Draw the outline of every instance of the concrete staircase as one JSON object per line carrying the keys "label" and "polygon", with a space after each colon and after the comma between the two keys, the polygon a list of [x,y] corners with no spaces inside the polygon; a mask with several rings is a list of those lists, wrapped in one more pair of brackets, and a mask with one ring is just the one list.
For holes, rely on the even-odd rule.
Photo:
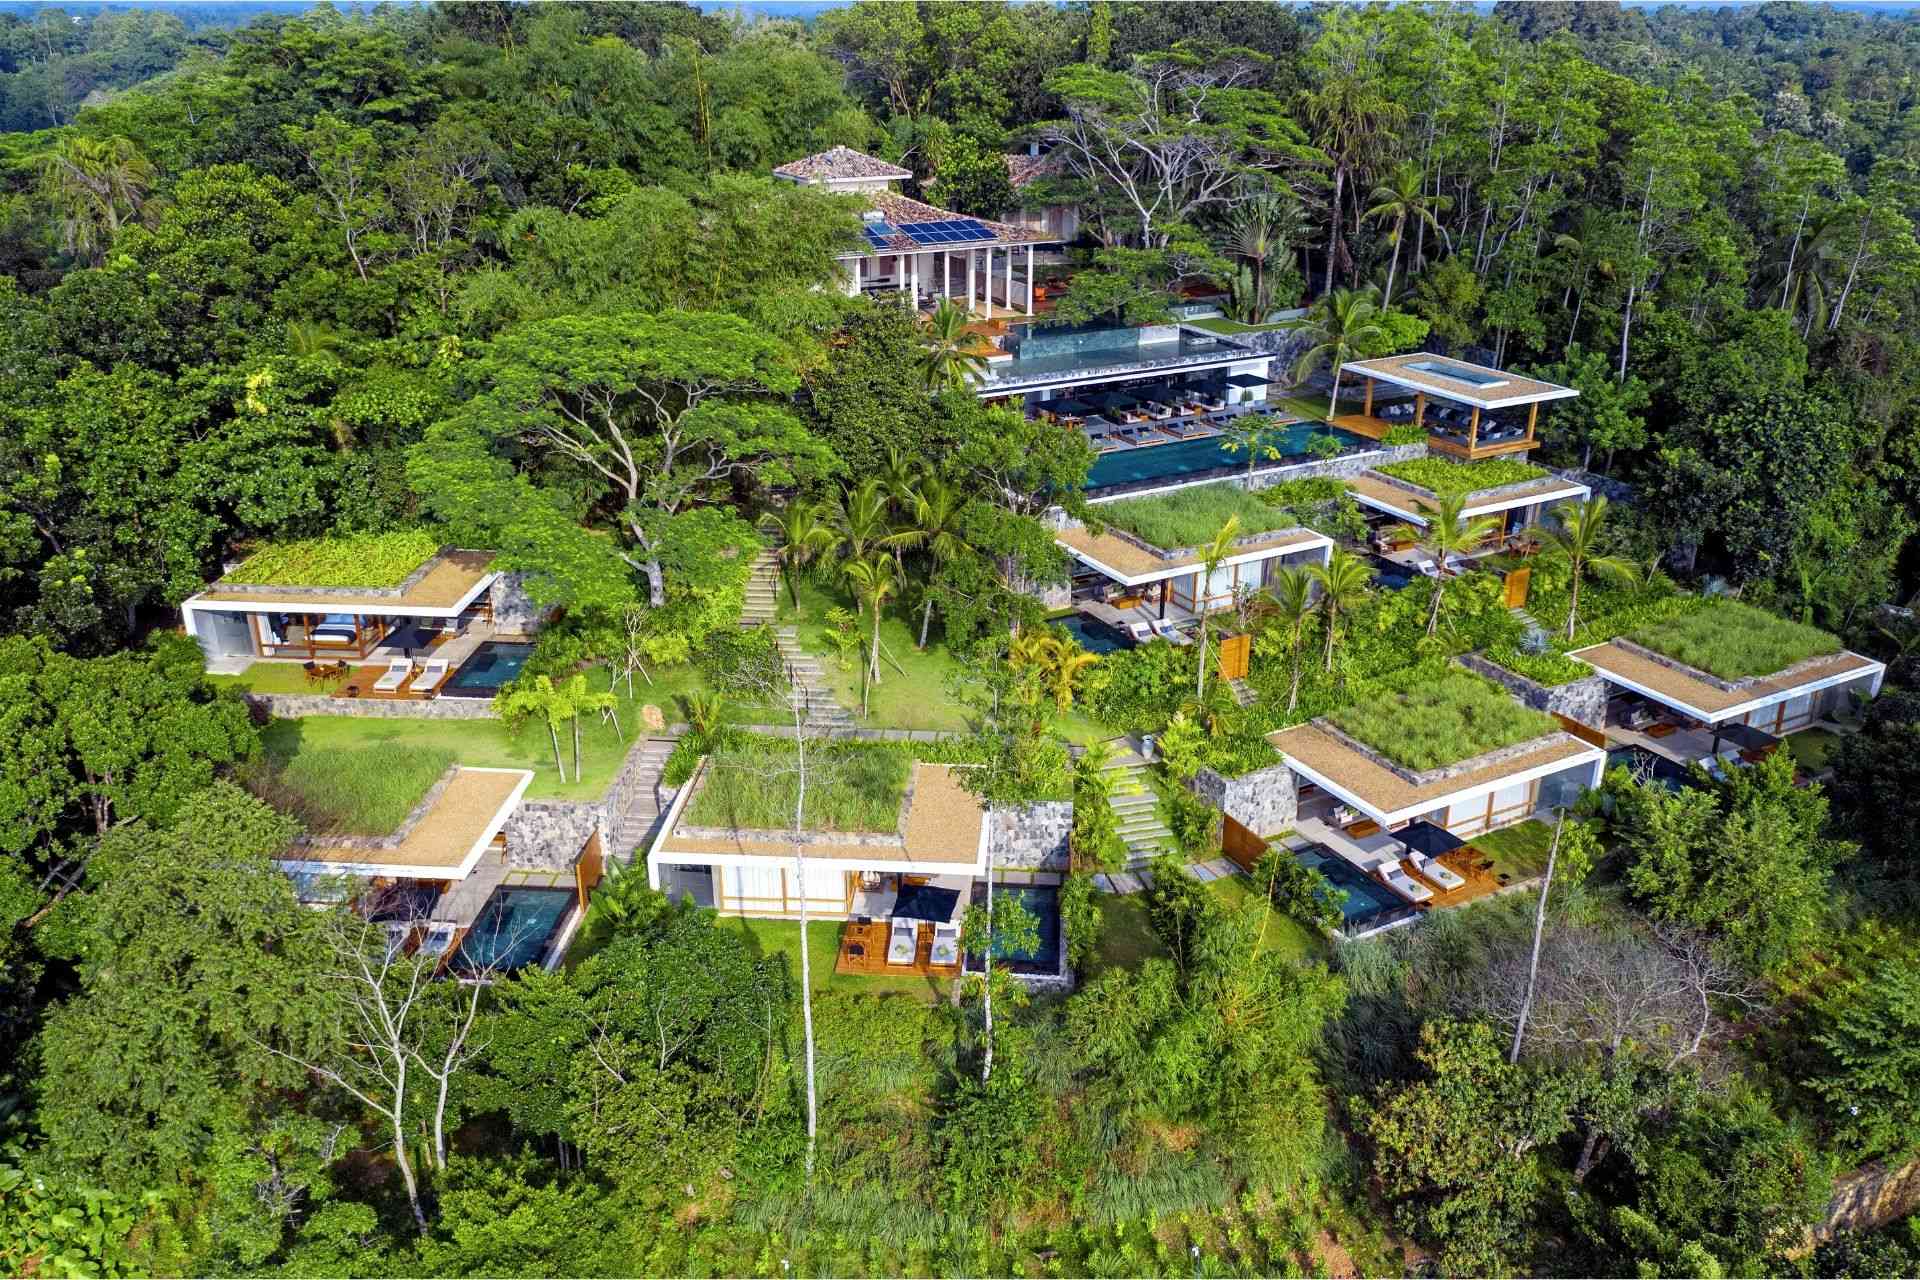
{"label": "concrete staircase", "polygon": [[775,622],[780,586],[779,563],[775,553],[764,549],[754,562],[746,587],[740,625],[746,629]]}
{"label": "concrete staircase", "polygon": [[1127,870],[1134,873],[1159,853],[1172,848],[1171,835],[1158,813],[1158,796],[1151,785],[1147,761],[1129,749],[1116,755],[1104,768],[1113,789],[1108,801],[1115,814],[1120,836],[1128,848]]}
{"label": "concrete staircase", "polygon": [[1257,700],[1257,694],[1243,678],[1230,679],[1227,683],[1237,705],[1243,708],[1251,706]]}
{"label": "concrete staircase", "polygon": [[663,811],[659,803],[659,780],[666,761],[676,743],[672,738],[650,738],[638,747],[640,765],[632,784],[628,808],[621,814],[613,831],[612,847],[608,851],[611,860],[624,864],[632,860],[654,836]]}
{"label": "concrete staircase", "polygon": [[804,725],[810,729],[824,731],[850,730],[856,727],[852,713],[838,703],[818,658],[801,648],[796,628],[789,626],[775,627],[774,637],[789,679],[788,704],[790,709],[797,707],[804,713]]}

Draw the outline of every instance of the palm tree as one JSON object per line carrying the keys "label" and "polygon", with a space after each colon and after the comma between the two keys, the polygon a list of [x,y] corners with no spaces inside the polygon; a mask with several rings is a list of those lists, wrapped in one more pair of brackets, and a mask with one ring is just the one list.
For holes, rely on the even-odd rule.
{"label": "palm tree", "polygon": [[[880,683],[880,626],[883,603],[897,590],[898,582],[892,561],[883,553],[875,553],[862,558],[848,561],[843,568],[843,572],[863,605],[872,612],[872,631],[868,669],[868,686]],[[863,716],[865,712],[865,698],[863,692]]]}
{"label": "palm tree", "polygon": [[982,374],[987,362],[975,337],[966,331],[970,320],[966,311],[943,298],[931,314],[921,321],[921,353],[919,366],[924,385],[932,391],[961,387]]}
{"label": "palm tree", "polygon": [[[920,535],[919,544],[933,561],[935,570],[958,556],[969,547],[960,530],[960,517],[966,506],[966,499],[958,490],[937,476],[929,475],[914,491],[912,511],[914,523]],[[933,604],[932,582],[926,584],[922,623],[917,648],[924,649],[927,643]]]}
{"label": "palm tree", "polygon": [[1269,617],[1284,630],[1290,666],[1289,696],[1286,710],[1290,714],[1295,710],[1302,671],[1302,647],[1317,606],[1313,593],[1314,578],[1308,570],[1294,565],[1277,570],[1269,587],[1271,605]]}
{"label": "palm tree", "polygon": [[[1568,565],[1570,596],[1565,638],[1570,642],[1576,633],[1580,586],[1583,576],[1588,569],[1615,580],[1632,581],[1639,577],[1638,566],[1623,557],[1599,554],[1610,503],[1604,495],[1595,495],[1588,500],[1562,506],[1554,512],[1552,521],[1542,526],[1540,531],[1549,553],[1564,559]],[[1651,567],[1651,572],[1659,573],[1657,559]]]}
{"label": "palm tree", "polygon": [[41,160],[41,188],[59,220],[62,250],[95,266],[104,261],[107,249],[124,224],[142,218],[148,193],[157,177],[155,168],[126,136],[115,135],[101,139],[74,134],[60,138]]}
{"label": "palm tree", "polygon": [[1419,504],[1426,515],[1425,527],[1405,523],[1395,528],[1394,533],[1410,540],[1433,555],[1436,574],[1426,633],[1429,637],[1436,634],[1442,607],[1445,583],[1453,573],[1449,566],[1450,560],[1482,549],[1497,533],[1500,526],[1497,518],[1490,516],[1467,517],[1462,515],[1467,495],[1441,496],[1437,507],[1423,502]]}
{"label": "palm tree", "polygon": [[778,542],[773,549],[789,592],[790,602],[798,608],[794,577],[818,555],[829,549],[838,538],[834,530],[825,522],[821,506],[811,501],[796,498],[782,510],[770,510],[762,515],[759,522],[762,529],[777,536]]}
{"label": "palm tree", "polygon": [[1200,626],[1199,665],[1196,693],[1197,699],[1204,699],[1209,622],[1208,595],[1213,574],[1232,551],[1234,543],[1239,535],[1240,520],[1237,514],[1229,517],[1211,539],[1200,548],[1202,565],[1199,584],[1194,596],[1199,613]]}
{"label": "palm tree", "polygon": [[1338,399],[1344,365],[1386,339],[1386,331],[1380,322],[1376,291],[1369,286],[1363,289],[1337,289],[1318,301],[1308,315],[1289,323],[1289,327],[1305,330],[1315,342],[1296,362],[1294,373],[1296,380],[1302,380],[1324,359],[1335,372],[1329,413],[1338,415]]}
{"label": "palm tree", "polygon": [[1309,565],[1306,570],[1311,580],[1320,590],[1318,605],[1326,631],[1324,670],[1331,673],[1333,669],[1333,652],[1340,614],[1356,609],[1366,598],[1372,574],[1368,562],[1343,548],[1335,548],[1325,565]]}
{"label": "palm tree", "polygon": [[537,676],[529,683],[517,680],[502,688],[494,697],[495,711],[511,726],[517,727],[530,715],[538,715],[548,727],[559,781],[566,782],[557,728],[558,724],[572,714],[568,697],[554,686],[551,677],[543,674]]}
{"label": "palm tree", "polygon": [[1071,709],[1077,682],[1085,671],[1099,662],[1099,657],[1073,643],[1045,630],[1030,630],[1010,641],[1008,655],[1009,663],[1016,669],[1033,669],[1043,685],[1049,687],[1058,709],[1062,714]]}
{"label": "palm tree", "polygon": [[1389,237],[1394,246],[1382,306],[1390,306],[1404,232],[1409,219],[1420,225],[1432,227],[1437,234],[1444,236],[1444,230],[1435,215],[1435,211],[1444,212],[1452,206],[1452,197],[1440,195],[1429,197],[1424,192],[1424,175],[1420,167],[1410,162],[1404,162],[1397,167],[1389,180],[1377,186],[1369,197],[1372,205],[1363,216],[1363,220],[1391,220],[1393,224]]}
{"label": "palm tree", "polygon": [[1254,414],[1235,419],[1225,427],[1219,440],[1220,447],[1232,453],[1245,452],[1248,458],[1248,487],[1251,488],[1253,472],[1259,458],[1278,459],[1281,455],[1276,443],[1280,438],[1271,416]]}
{"label": "palm tree", "polygon": [[1271,302],[1266,277],[1267,264],[1285,256],[1304,233],[1305,225],[1297,203],[1277,193],[1268,192],[1254,196],[1235,208],[1228,223],[1224,248],[1233,255],[1245,260],[1251,272],[1251,310],[1256,313],[1246,318],[1250,324],[1265,320]]}
{"label": "palm tree", "polygon": [[908,539],[889,520],[890,496],[879,478],[870,477],[854,488],[842,490],[834,516],[836,538],[827,550],[837,549],[842,542],[848,559],[858,559],[875,550],[890,550]]}
{"label": "palm tree", "polygon": [[[1583,207],[1571,231],[1554,236],[1555,253],[1566,258],[1571,268],[1563,295],[1563,309],[1570,301],[1574,303],[1566,343],[1571,344],[1577,334],[1578,323],[1589,287],[1595,278],[1611,279],[1615,273],[1606,214],[1589,207]],[[1576,302],[1573,295],[1577,292],[1579,296]]]}

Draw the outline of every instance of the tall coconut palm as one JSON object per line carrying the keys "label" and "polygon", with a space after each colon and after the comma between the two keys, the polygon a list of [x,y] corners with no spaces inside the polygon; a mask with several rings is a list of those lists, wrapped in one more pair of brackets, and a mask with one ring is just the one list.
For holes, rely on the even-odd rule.
{"label": "tall coconut palm", "polygon": [[[881,682],[880,661],[880,628],[883,604],[897,591],[898,583],[893,563],[885,554],[876,552],[847,562],[842,571],[861,603],[872,615],[872,628],[868,668],[868,685]],[[865,699],[863,694],[863,715],[865,711]]]}
{"label": "tall coconut palm", "polygon": [[[937,476],[928,475],[913,492],[912,520],[920,535],[919,545],[932,560],[935,571],[967,550],[969,545],[960,531],[960,518],[966,506],[966,499],[957,489]],[[933,603],[932,582],[925,584],[922,625],[919,632],[918,647],[924,649],[927,645]]]}
{"label": "tall coconut palm", "polygon": [[[1610,503],[1604,495],[1596,495],[1586,501],[1564,505],[1555,511],[1551,520],[1539,529],[1548,553],[1563,559],[1568,566],[1570,598],[1565,630],[1566,640],[1571,641],[1576,633],[1581,583],[1588,570],[1616,580],[1631,582],[1639,577],[1638,566],[1627,558],[1600,553]],[[1655,560],[1652,572],[1659,571]]]}
{"label": "tall coconut palm", "polygon": [[1396,527],[1395,534],[1412,542],[1432,555],[1436,574],[1426,630],[1428,637],[1436,634],[1443,605],[1445,583],[1455,573],[1449,566],[1449,560],[1481,550],[1497,535],[1500,525],[1497,518],[1490,516],[1467,517],[1462,515],[1467,495],[1441,496],[1437,506],[1423,502],[1419,504],[1426,518],[1425,525],[1404,524]]}
{"label": "tall coconut palm", "polygon": [[1320,299],[1307,315],[1289,323],[1289,327],[1304,330],[1314,343],[1297,359],[1294,371],[1295,380],[1302,380],[1323,360],[1335,372],[1329,411],[1337,416],[1339,393],[1345,364],[1362,356],[1387,336],[1381,322],[1377,291],[1369,286],[1362,289],[1338,289]]}
{"label": "tall coconut palm", "polygon": [[118,135],[98,139],[77,134],[61,137],[40,161],[41,190],[57,216],[63,252],[97,266],[123,225],[141,218],[157,172],[129,138]]}
{"label": "tall coconut palm", "polygon": [[1445,232],[1434,213],[1450,209],[1452,198],[1442,195],[1428,196],[1425,192],[1424,174],[1419,166],[1410,162],[1398,165],[1389,180],[1377,185],[1369,197],[1371,204],[1362,220],[1391,221],[1392,228],[1389,234],[1393,249],[1382,305],[1390,306],[1405,230],[1409,221],[1432,228],[1436,234],[1444,237]]}
{"label": "tall coconut palm", "polygon": [[1231,553],[1240,529],[1240,517],[1236,514],[1229,517],[1208,542],[1200,546],[1201,574],[1195,600],[1199,612],[1200,630],[1199,657],[1196,698],[1204,700],[1210,613],[1208,599],[1213,574]]}
{"label": "tall coconut palm", "polygon": [[1279,627],[1285,640],[1290,668],[1289,696],[1286,711],[1290,714],[1296,709],[1302,671],[1302,650],[1317,607],[1313,592],[1314,577],[1307,569],[1296,566],[1280,567],[1269,586],[1271,606],[1268,612],[1272,624]]}
{"label": "tall coconut palm", "polygon": [[891,496],[879,478],[870,477],[855,487],[841,491],[832,519],[837,540],[830,549],[842,549],[849,559],[860,559],[873,550],[891,551],[907,540],[890,519]]}
{"label": "tall coconut palm", "polygon": [[798,608],[794,577],[818,556],[830,548],[837,539],[834,529],[828,524],[819,503],[797,498],[784,508],[764,513],[759,522],[762,529],[774,535],[779,541],[773,549],[789,592],[790,602]]}
{"label": "tall coconut palm", "polygon": [[932,391],[961,387],[978,378],[986,366],[986,358],[977,339],[965,331],[970,322],[967,311],[942,298],[931,314],[921,321],[920,330],[921,351],[919,368],[925,386]]}
{"label": "tall coconut palm", "polygon": [[1367,597],[1372,574],[1368,562],[1344,548],[1335,548],[1325,565],[1309,565],[1306,570],[1315,586],[1319,588],[1318,610],[1323,617],[1326,636],[1324,655],[1324,670],[1330,674],[1333,669],[1333,653],[1341,614],[1353,612]]}

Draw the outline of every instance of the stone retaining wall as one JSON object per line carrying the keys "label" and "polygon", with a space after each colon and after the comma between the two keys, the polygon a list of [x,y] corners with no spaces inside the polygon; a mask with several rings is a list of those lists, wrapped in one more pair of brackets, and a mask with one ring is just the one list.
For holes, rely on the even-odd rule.
{"label": "stone retaining wall", "polygon": [[606,802],[523,801],[505,826],[508,866],[521,870],[565,870],[574,864],[582,848],[595,831],[600,831],[604,847],[611,829]]}
{"label": "stone retaining wall", "polygon": [[1609,684],[1598,674],[1558,686],[1546,686],[1474,654],[1466,654],[1455,659],[1461,666],[1499,684],[1526,705],[1534,709],[1563,716],[1594,728],[1604,728]]}
{"label": "stone retaining wall", "polygon": [[496,632],[505,635],[533,635],[543,626],[549,610],[537,604],[528,593],[525,586],[526,575],[517,573],[501,573],[489,587],[489,600]]}
{"label": "stone retaining wall", "polygon": [[1201,768],[1189,783],[1191,790],[1243,826],[1259,835],[1273,835],[1291,827],[1298,817],[1298,785],[1296,775],[1283,763],[1277,763],[1240,776],[1229,778],[1209,768]]}
{"label": "stone retaining wall", "polygon": [[1366,451],[1343,457],[1309,462],[1255,473],[1249,488],[1255,491],[1303,479],[1324,477],[1348,479],[1385,464],[1423,458],[1429,455],[1428,443],[1422,442],[1393,446],[1378,443]]}
{"label": "stone retaining wall", "polygon": [[993,812],[991,853],[996,865],[1002,868],[1065,872],[1070,867],[1070,842],[1073,820],[1073,803],[1069,801],[1045,801],[1018,807],[997,809]]}
{"label": "stone retaining wall", "polygon": [[1920,1160],[1890,1167],[1880,1162],[1870,1163],[1836,1178],[1824,1220],[1812,1229],[1813,1241],[1823,1242],[1843,1232],[1874,1230],[1920,1209]]}
{"label": "stone retaining wall", "polygon": [[342,698],[319,694],[278,694],[245,692],[242,696],[250,706],[272,717],[298,718],[312,715],[444,720],[476,720],[497,718],[490,700],[469,698],[437,698],[425,700],[397,699]]}

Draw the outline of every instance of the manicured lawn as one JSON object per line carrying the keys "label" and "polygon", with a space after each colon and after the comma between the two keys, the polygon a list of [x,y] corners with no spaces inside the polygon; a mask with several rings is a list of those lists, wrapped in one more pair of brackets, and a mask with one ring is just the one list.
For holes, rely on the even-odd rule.
{"label": "manicured lawn", "polygon": [[[901,745],[876,743],[834,744],[810,754],[805,803],[807,829],[825,831],[890,832],[896,830],[910,767],[909,757]],[[777,830],[791,822],[800,782],[790,744],[755,742],[746,747],[723,750],[712,759],[685,817],[691,825],[749,830]]]}
{"label": "manicured lawn", "polygon": [[1545,873],[1554,828],[1545,822],[1530,820],[1519,824],[1475,837],[1470,843],[1494,862],[1494,875],[1507,874],[1510,883],[1516,883]]}
{"label": "manicured lawn", "polygon": [[249,769],[249,786],[272,803],[299,816],[311,834],[383,836],[395,830],[454,761],[451,749],[387,742],[351,746],[315,747],[299,742],[291,734],[268,732],[265,766]]}
{"label": "manicured lawn", "polygon": [[[834,973],[842,922],[833,920],[810,920],[807,933],[811,986],[816,991],[829,989],[875,995],[902,994],[931,1003],[946,996],[951,979],[914,975],[838,975]],[[749,940],[750,949],[761,955],[786,955],[790,974],[797,988],[801,972],[798,921],[721,917],[716,927],[737,932]]]}
{"label": "manicured lawn", "polygon": [[[582,779],[574,780],[570,732],[563,725],[561,751],[567,774],[563,783],[557,774],[546,723],[532,719],[513,732],[500,720],[445,721],[344,716],[313,716],[272,722],[266,733],[269,754],[288,761],[307,751],[387,745],[424,753],[450,753],[452,760],[467,766],[531,769],[535,774],[527,799],[587,800],[600,798],[613,779],[637,734],[645,733],[639,709],[650,702],[656,704],[669,721],[679,718],[678,710],[663,696],[664,685],[650,696],[644,683],[635,685],[639,696],[630,700],[621,686],[619,713],[624,740],[595,714],[580,724]],[[607,688],[607,673],[598,669],[588,673],[589,683],[598,690]]]}
{"label": "manicured lawn", "polygon": [[1380,682],[1350,705],[1329,714],[1328,719],[1341,730],[1406,768],[1418,771],[1447,765],[1553,732],[1558,724],[1547,714],[1527,708],[1491,680],[1451,667],[1437,676],[1420,670],[1410,679]]}
{"label": "manicured lawn", "polygon": [[[1285,914],[1269,910],[1262,950],[1279,953],[1297,962],[1326,959],[1328,945],[1327,940]],[[1206,887],[1227,908],[1237,910],[1259,897],[1249,878],[1242,873],[1229,877],[1209,882]]]}
{"label": "manicured lawn", "polygon": [[1672,659],[1727,680],[1772,674],[1810,658],[1840,652],[1839,638],[1816,627],[1784,619],[1756,607],[1732,599],[1713,599],[1691,610],[1629,632],[1628,638]]}
{"label": "manicured lawn", "polygon": [[1089,978],[1112,968],[1135,969],[1147,958],[1167,956],[1167,949],[1150,927],[1143,895],[1102,895],[1097,898],[1101,911],[1101,931]]}
{"label": "manicured lawn", "polygon": [[1822,729],[1808,729],[1789,735],[1784,739],[1787,749],[1791,751],[1800,770],[1811,775],[1818,774],[1827,768],[1831,756],[1841,743],[1841,735]]}
{"label": "manicured lawn", "polygon": [[1540,479],[1548,474],[1543,468],[1511,459],[1494,459],[1465,463],[1430,457],[1385,464],[1375,469],[1384,474],[1428,490],[1441,497],[1455,496]]}
{"label": "manicured lawn", "polygon": [[1241,537],[1292,525],[1291,513],[1278,510],[1234,483],[1223,483],[1183,489],[1160,496],[1128,499],[1099,506],[1099,519],[1158,548],[1173,549],[1197,546],[1212,539],[1231,516],[1239,516]]}
{"label": "manicured lawn", "polygon": [[[1316,392],[1298,391],[1277,399],[1277,406],[1307,418],[1324,421],[1330,417],[1332,411],[1328,396]],[[1357,412],[1361,403],[1360,398],[1343,395],[1343,409],[1348,412]],[[1270,395],[1270,403],[1274,400]]]}
{"label": "manicured lawn", "polygon": [[[921,615],[915,608],[909,617],[898,610],[883,610],[881,633],[883,655],[881,680],[868,693],[868,727],[959,732],[967,727],[963,712],[948,694],[948,680],[962,665],[938,642],[939,626],[937,618],[931,634],[936,638],[924,651],[915,647]],[[780,595],[781,622],[796,626],[802,646],[819,657],[825,676],[840,702],[858,715],[865,674],[860,664],[864,649],[853,650],[845,667],[838,661],[825,619],[829,608],[843,607],[859,616],[861,638],[871,636],[871,619],[837,588],[804,579],[798,583],[800,606],[794,610],[783,585]],[[908,608],[918,600],[914,590],[908,590]]]}

